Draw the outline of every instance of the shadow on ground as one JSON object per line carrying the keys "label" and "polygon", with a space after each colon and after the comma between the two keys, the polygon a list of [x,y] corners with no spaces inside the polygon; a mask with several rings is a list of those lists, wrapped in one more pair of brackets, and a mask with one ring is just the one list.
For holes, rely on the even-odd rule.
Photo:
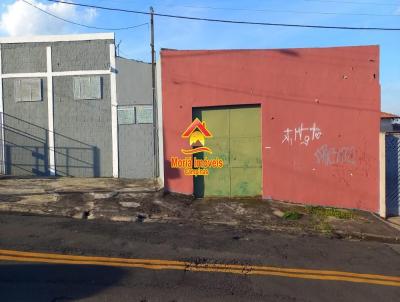
{"label": "shadow on ground", "polygon": [[95,296],[106,289],[119,283],[126,273],[120,268],[96,266],[72,265],[34,264],[3,264],[0,270],[0,301],[24,301],[39,302],[49,301],[53,302],[72,301]]}

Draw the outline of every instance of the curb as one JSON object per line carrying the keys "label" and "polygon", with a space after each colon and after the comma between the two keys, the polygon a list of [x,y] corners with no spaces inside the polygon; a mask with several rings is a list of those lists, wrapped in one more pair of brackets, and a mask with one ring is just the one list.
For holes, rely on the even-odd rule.
{"label": "curb", "polygon": [[399,231],[400,231],[400,225],[395,224],[391,222],[386,219],[383,218],[376,214],[374,214],[374,216],[384,223]]}
{"label": "curb", "polygon": [[162,189],[154,188],[155,189],[145,190],[123,189],[107,190],[103,189],[87,190],[49,190],[41,192],[31,192],[13,193],[7,194],[9,193],[4,193],[0,194],[0,196],[17,196],[38,195],[46,195],[57,194],[61,195],[72,194],[79,194],[98,193],[105,194],[110,193],[108,194],[116,193],[114,194],[137,193],[158,193],[163,190]]}
{"label": "curb", "polygon": [[[94,220],[98,220],[130,223],[134,222],[151,223],[157,222],[162,223],[187,223],[196,223],[202,225],[218,225],[233,226],[228,224],[214,223],[206,221],[196,220],[188,221],[184,219],[177,219],[173,217],[164,217],[161,219],[155,219],[145,214],[138,213],[135,215],[117,215],[114,213],[108,216],[98,216],[94,215],[89,217],[83,212],[79,211],[75,212],[63,211],[59,209],[53,209],[49,211],[44,211],[38,208],[32,207],[16,207],[11,205],[0,210],[0,213],[8,214],[29,215],[60,217],[85,220],[85,219]],[[255,229],[274,232],[280,232],[295,235],[322,236],[344,240],[353,239],[392,244],[400,244],[400,235],[395,237],[359,232],[349,232],[337,230],[334,230],[330,233],[326,233],[292,227],[274,225],[254,226],[243,226],[235,225],[234,227],[242,227],[250,229]]]}
{"label": "curb", "polygon": [[330,233],[319,232],[311,230],[300,229],[295,227],[281,227],[272,225],[271,226],[257,227],[250,228],[252,229],[280,232],[289,234],[293,235],[294,234],[300,235],[317,236],[321,236],[325,237],[338,239],[342,240],[351,239],[355,239],[365,241],[378,242],[382,243],[395,244],[400,244],[400,237],[395,237],[373,234],[369,233],[353,232],[351,233],[343,231],[335,230]]}
{"label": "curb", "polygon": [[336,234],[343,238],[351,239],[353,238],[361,240],[369,241],[373,241],[377,242],[395,244],[400,244],[400,237],[393,237],[381,235],[372,234],[368,233],[357,233],[359,232],[349,233],[341,231],[334,231],[334,234]]}

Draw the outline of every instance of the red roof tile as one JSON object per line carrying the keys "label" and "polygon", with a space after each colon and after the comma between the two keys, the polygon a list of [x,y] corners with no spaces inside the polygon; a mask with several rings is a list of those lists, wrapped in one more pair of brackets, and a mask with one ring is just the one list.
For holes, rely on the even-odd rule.
{"label": "red roof tile", "polygon": [[400,116],[390,113],[385,112],[381,112],[381,118],[384,119],[389,119],[400,118]]}

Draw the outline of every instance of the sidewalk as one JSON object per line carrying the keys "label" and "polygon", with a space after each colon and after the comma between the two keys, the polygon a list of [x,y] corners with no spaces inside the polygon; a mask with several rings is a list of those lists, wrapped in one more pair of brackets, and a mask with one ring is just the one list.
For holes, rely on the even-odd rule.
{"label": "sidewalk", "polygon": [[190,197],[172,194],[164,194],[157,182],[150,180],[129,180],[106,178],[64,178],[32,179],[10,178],[0,180],[0,212],[15,212],[31,214],[62,216],[83,219],[104,219],[125,222],[173,222],[183,224],[209,224],[230,225],[238,228],[271,230],[302,234],[323,235],[335,238],[359,239],[372,240],[393,243],[400,243],[400,231],[373,214],[361,211],[305,206],[270,200],[244,199],[214,199],[194,200]]}

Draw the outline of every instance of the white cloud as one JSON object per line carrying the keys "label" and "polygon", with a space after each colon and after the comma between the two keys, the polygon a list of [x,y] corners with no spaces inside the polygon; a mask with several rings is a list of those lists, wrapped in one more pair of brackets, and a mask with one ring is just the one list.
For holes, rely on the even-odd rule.
{"label": "white cloud", "polygon": [[[69,32],[71,31],[72,25],[48,15],[20,0],[16,0],[15,2],[6,6],[3,13],[0,18],[0,31],[10,36],[24,36],[46,34],[59,34]],[[59,3],[52,3],[46,4],[33,0],[26,0],[29,2],[43,10],[65,19],[86,24],[92,22],[95,18],[97,14],[95,9],[78,10],[75,6]]]}

